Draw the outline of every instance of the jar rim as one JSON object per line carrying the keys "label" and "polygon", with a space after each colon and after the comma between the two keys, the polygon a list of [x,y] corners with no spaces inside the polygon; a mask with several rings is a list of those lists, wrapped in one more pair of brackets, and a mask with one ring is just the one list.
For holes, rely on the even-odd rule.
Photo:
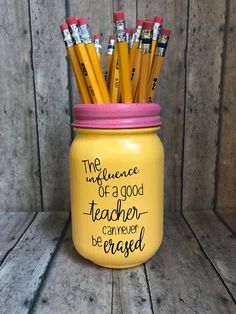
{"label": "jar rim", "polygon": [[161,108],[159,104],[153,103],[134,103],[130,104],[118,103],[116,104],[78,104],[73,106],[73,121],[72,126],[76,128],[85,128],[108,129],[138,128],[148,127],[159,126],[161,125],[161,120],[160,116]]}

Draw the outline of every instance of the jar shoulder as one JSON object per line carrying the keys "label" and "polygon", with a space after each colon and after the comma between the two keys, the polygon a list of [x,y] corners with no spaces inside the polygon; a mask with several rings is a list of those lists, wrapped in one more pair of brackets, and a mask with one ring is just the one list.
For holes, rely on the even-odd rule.
{"label": "jar shoulder", "polygon": [[150,134],[142,136],[96,136],[90,137],[77,135],[73,141],[71,146],[70,153],[71,155],[78,154],[82,155],[98,153],[106,154],[110,156],[114,154],[117,156],[121,156],[124,154],[146,154],[144,155],[153,154],[164,154],[164,149],[161,140],[157,134]]}

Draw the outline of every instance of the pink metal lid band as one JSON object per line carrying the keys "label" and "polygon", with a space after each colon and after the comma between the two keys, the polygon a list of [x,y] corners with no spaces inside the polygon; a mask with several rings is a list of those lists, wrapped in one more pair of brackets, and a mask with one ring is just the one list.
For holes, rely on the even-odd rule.
{"label": "pink metal lid band", "polygon": [[73,106],[73,122],[72,126],[76,128],[88,128],[111,129],[134,128],[152,127],[161,125],[161,120],[160,115],[161,109],[159,104],[149,103],[145,103],[123,104],[120,103],[116,104],[81,104]]}

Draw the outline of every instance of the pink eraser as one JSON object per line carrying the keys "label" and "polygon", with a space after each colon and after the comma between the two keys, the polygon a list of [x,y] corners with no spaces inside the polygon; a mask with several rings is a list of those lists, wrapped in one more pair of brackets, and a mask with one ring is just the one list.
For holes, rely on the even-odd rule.
{"label": "pink eraser", "polygon": [[126,33],[130,35],[131,35],[131,28],[127,27],[126,29]]}
{"label": "pink eraser", "polygon": [[170,36],[171,31],[169,30],[171,29],[164,28],[162,29],[161,29],[160,33],[161,35]]}
{"label": "pink eraser", "polygon": [[136,29],[134,28],[130,28],[130,34],[133,35],[136,31]]}
{"label": "pink eraser", "polygon": [[153,28],[154,22],[152,21],[148,21],[150,20],[146,21],[146,19],[143,24],[143,29],[149,30],[153,30]]}
{"label": "pink eraser", "polygon": [[115,40],[116,36],[115,38],[115,35],[110,35],[109,40]]}
{"label": "pink eraser", "polygon": [[161,16],[155,16],[154,19],[155,24],[156,23],[163,24],[163,17]]}
{"label": "pink eraser", "polygon": [[114,22],[115,21],[120,21],[125,20],[125,16],[124,11],[117,11],[113,13]]}
{"label": "pink eraser", "polygon": [[88,19],[85,17],[81,17],[77,19],[78,23],[80,26],[85,25],[89,24],[88,23]]}
{"label": "pink eraser", "polygon": [[75,24],[77,24],[77,18],[74,16],[70,16],[72,17],[68,17],[66,20],[66,21],[69,26]]}
{"label": "pink eraser", "polygon": [[101,39],[101,35],[99,34],[95,34],[94,37],[94,39]]}
{"label": "pink eraser", "polygon": [[65,21],[64,23],[60,24],[60,27],[61,31],[67,30],[68,29],[68,25]]}
{"label": "pink eraser", "polygon": [[144,20],[142,19],[138,19],[137,22],[137,26],[143,26]]}

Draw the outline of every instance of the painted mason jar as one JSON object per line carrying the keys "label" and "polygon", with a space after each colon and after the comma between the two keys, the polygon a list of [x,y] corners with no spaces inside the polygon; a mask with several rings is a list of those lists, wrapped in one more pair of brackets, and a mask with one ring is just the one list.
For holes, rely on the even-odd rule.
{"label": "painted mason jar", "polygon": [[133,267],[145,262],[153,256],[160,246],[163,235],[163,200],[164,178],[164,153],[163,146],[157,134],[160,124],[160,106],[156,104],[139,104],[75,105],[73,109],[73,125],[76,136],[72,144],[70,154],[71,203],[72,209],[72,230],[74,246],[79,253],[88,260],[105,267],[114,268],[126,268]]}

